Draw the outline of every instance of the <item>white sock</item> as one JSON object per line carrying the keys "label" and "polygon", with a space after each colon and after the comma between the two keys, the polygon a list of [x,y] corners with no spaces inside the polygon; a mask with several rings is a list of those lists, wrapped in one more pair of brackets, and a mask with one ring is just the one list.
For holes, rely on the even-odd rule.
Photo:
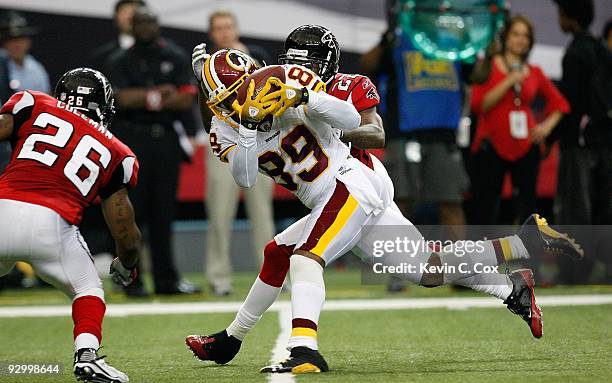
{"label": "white sock", "polygon": [[240,308],[233,322],[228,326],[226,330],[228,334],[242,341],[246,335],[254,326],[268,308],[272,305],[279,295],[281,288],[276,287],[266,284],[258,276],[250,290],[243,304]]}
{"label": "white sock", "polygon": [[[456,281],[481,273],[482,266],[497,266],[501,263],[514,259],[529,258],[528,252],[517,234],[499,239],[482,241],[479,246],[466,247],[464,248],[456,247],[454,251],[440,251],[439,255],[443,266],[449,266],[446,270],[455,270],[455,272],[444,272],[444,284],[450,284],[458,282]],[[454,242],[455,246],[459,243],[467,243],[462,241]]]}
{"label": "white sock", "polygon": [[74,342],[75,348],[75,352],[83,348],[92,348],[97,350],[100,346],[99,342],[97,337],[92,334],[88,333],[81,333],[75,338]]}
{"label": "white sock", "polygon": [[301,346],[305,346],[314,350],[318,350],[317,337],[317,327],[320,314],[325,298],[325,288],[323,276],[323,269],[316,261],[300,255],[295,255],[290,258],[290,276],[292,289],[291,294],[293,326],[291,336],[288,343],[287,349],[290,350],[294,347]]}
{"label": "white sock", "polygon": [[475,268],[477,263],[488,266],[493,266],[498,264],[494,248],[490,241],[482,241],[482,246],[471,251],[466,250],[462,252],[457,250],[453,251],[443,251],[438,252],[443,270],[443,283],[444,285],[457,283],[457,281],[478,274]]}
{"label": "white sock", "polygon": [[455,284],[468,287],[474,290],[495,296],[500,299],[505,300],[512,292],[513,285],[509,278],[506,274],[494,273],[481,273],[483,274],[478,274],[462,279],[456,281]]}

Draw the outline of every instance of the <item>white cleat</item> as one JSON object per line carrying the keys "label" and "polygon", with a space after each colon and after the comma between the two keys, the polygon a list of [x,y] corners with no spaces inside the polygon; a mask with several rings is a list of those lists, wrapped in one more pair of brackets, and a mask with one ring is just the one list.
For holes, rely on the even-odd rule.
{"label": "white cleat", "polygon": [[128,376],[124,373],[111,366],[104,361],[105,356],[97,356],[97,350],[90,348],[84,348],[78,350],[75,354],[74,366],[73,371],[77,380],[82,381],[96,383],[125,383],[129,382]]}

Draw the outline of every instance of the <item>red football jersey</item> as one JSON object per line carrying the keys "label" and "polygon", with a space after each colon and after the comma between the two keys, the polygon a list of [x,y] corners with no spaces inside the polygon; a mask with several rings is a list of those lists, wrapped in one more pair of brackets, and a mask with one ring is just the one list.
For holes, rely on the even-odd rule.
{"label": "red football jersey", "polygon": [[347,74],[337,73],[327,88],[327,93],[335,97],[349,102],[354,105],[358,112],[377,106],[380,102],[380,97],[375,86],[369,78],[365,76],[356,74]]}
{"label": "red football jersey", "polygon": [[[377,106],[380,102],[380,97],[375,86],[369,78],[365,76],[356,74],[347,74],[337,73],[327,88],[327,93],[337,98],[350,102],[355,107],[358,112]],[[371,168],[373,168],[373,164],[369,153],[363,149],[351,145],[351,155]]]}
{"label": "red football jersey", "polygon": [[83,210],[98,196],[106,198],[122,187],[134,187],[137,181],[138,163],[133,152],[100,124],[85,116],[65,103],[41,92],[25,91],[14,94],[0,110],[0,114],[13,114],[14,124],[11,140],[13,151],[10,163],[0,178],[0,199],[10,199],[45,206],[55,211],[71,224],[78,225],[82,218]]}

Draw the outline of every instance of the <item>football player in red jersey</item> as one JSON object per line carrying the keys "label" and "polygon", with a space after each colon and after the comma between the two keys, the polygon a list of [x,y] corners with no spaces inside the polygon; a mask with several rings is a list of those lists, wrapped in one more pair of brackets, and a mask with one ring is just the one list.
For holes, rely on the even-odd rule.
{"label": "football player in red jersey", "polygon": [[285,42],[284,53],[279,56],[279,64],[298,64],[310,69],[317,74],[326,84],[326,90],[328,94],[352,104],[361,116],[361,123],[359,128],[350,132],[338,131],[341,136],[341,140],[351,146],[351,155],[373,169],[373,164],[371,156],[366,149],[384,148],[385,144],[385,134],[381,117],[377,113],[376,108],[380,102],[380,97],[375,85],[368,77],[363,75],[338,73],[339,67],[340,49],[335,37],[331,31],[324,27],[315,25],[303,25],[293,30],[288,36]]}
{"label": "football player in red jersey", "polygon": [[[292,297],[292,331],[288,344],[291,354],[286,360],[262,368],[260,372],[279,373],[290,372],[297,374],[328,371],[328,365],[318,350],[317,337],[319,314],[325,300],[325,288],[322,274],[326,266],[350,249],[356,249],[366,263],[373,263],[373,249],[383,233],[371,230],[360,232],[370,218],[375,216],[373,225],[384,227],[399,225],[404,236],[411,241],[422,241],[422,235],[401,213],[392,200],[393,186],[381,162],[370,155],[372,167],[348,154],[349,150],[333,132],[337,129],[352,131],[362,129],[364,120],[354,107],[321,92],[321,87],[312,85],[312,79],[324,84],[313,70],[326,74],[325,68],[334,63],[332,54],[328,53],[324,59],[313,57],[311,69],[294,64],[263,68],[247,78],[249,65],[231,65],[229,52],[225,60],[206,54],[201,44],[194,49],[193,66],[210,109],[215,112],[211,129],[211,145],[216,144],[219,160],[228,162],[235,182],[248,188],[255,184],[259,170],[290,190],[311,210],[310,214],[296,222],[277,236],[265,249],[262,269],[234,320],[224,331],[208,336],[189,335],[185,342],[200,360],[212,360],[220,364],[229,362],[239,351],[242,340],[278,296],[283,279],[291,267]],[[576,258],[584,253],[572,239],[551,229],[541,217],[534,213],[516,235],[483,242],[482,251],[478,250],[465,257],[452,251],[423,249],[410,255],[402,251],[388,254],[382,261],[393,265],[406,264],[428,266],[454,265],[462,260],[496,267],[506,260],[525,259],[550,251]],[[542,337],[541,312],[535,301],[532,273],[529,269],[516,270],[508,275],[495,272],[470,274],[427,270],[402,273],[403,277],[428,288],[455,283],[499,297],[513,314],[519,315],[529,326],[534,337]],[[267,69],[269,77],[261,92],[255,93],[254,81],[250,83],[245,100],[241,105],[237,97],[241,84],[266,74]],[[304,172],[303,153],[316,155],[316,164],[325,163],[314,181]],[[308,134],[316,139],[308,141],[309,148],[295,156],[295,138],[307,140]],[[333,35],[326,33],[319,37],[321,45],[333,47]],[[335,172],[336,188],[329,188],[330,167]],[[260,165],[270,163],[272,158],[278,159],[272,168]],[[268,123],[266,118],[274,112],[274,119]],[[278,100],[278,105],[269,106],[271,100]],[[203,89],[202,81],[206,81],[207,92]],[[235,81],[228,81],[229,72]],[[258,129],[267,124],[269,129]],[[232,122],[234,113],[239,117]],[[301,55],[310,56],[308,50]]]}
{"label": "football player in red jersey", "polygon": [[137,185],[138,164],[135,155],[107,129],[114,112],[112,88],[105,76],[90,68],[78,68],[67,72],[60,79],[55,89],[55,98],[40,92],[25,90],[14,95],[0,109],[0,140],[10,140],[13,150],[11,160],[0,180],[0,275],[6,274],[16,261],[30,262],[41,278],[64,292],[71,298],[75,348],[74,373],[78,380],[102,382],[129,382],[127,375],[106,363],[97,353],[100,346],[103,316],[105,312],[104,291],[86,244],[78,229],[84,209],[99,196],[107,224],[116,242],[118,257],[112,262],[110,272],[114,280],[128,286],[136,275],[135,265],[141,249],[141,234],[135,223],[134,213],[126,190]]}
{"label": "football player in red jersey", "polygon": [[[385,134],[381,118],[375,109],[381,101],[376,88],[368,77],[362,75],[338,73],[339,68],[340,48],[332,32],[322,26],[304,25],[293,30],[288,36],[285,42],[284,53],[279,56],[279,64],[297,64],[312,70],[326,83],[326,90],[328,94],[352,104],[361,116],[361,123],[358,129],[348,132],[338,130],[341,140],[350,146],[352,156],[358,159],[372,169],[377,168],[379,161],[365,149],[385,147]],[[228,363],[235,357],[247,332],[252,328],[263,313],[276,300],[289,269],[289,258],[293,252],[295,243],[279,243],[275,237],[267,245],[264,250],[264,262],[260,273],[235,320],[227,329],[209,336],[189,335],[185,342],[200,360],[212,360],[220,364]],[[196,76],[208,95],[215,92],[200,74],[204,72],[202,65],[203,61],[207,56],[204,44],[196,46],[192,59]],[[223,89],[232,87],[232,83],[227,83]],[[242,74],[237,73],[231,77],[231,82],[237,76]],[[229,76],[233,74],[225,70],[224,75]],[[244,73],[251,73],[253,69]]]}

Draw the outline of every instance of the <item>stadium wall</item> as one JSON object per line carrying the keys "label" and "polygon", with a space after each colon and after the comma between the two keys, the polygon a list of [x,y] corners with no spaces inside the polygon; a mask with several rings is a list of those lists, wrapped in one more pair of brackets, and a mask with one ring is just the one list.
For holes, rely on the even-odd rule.
{"label": "stadium wall", "polygon": [[[357,71],[357,56],[375,45],[386,27],[385,16],[385,0],[187,0],[148,0],[149,4],[160,14],[166,36],[172,38],[189,51],[193,45],[206,39],[208,16],[211,12],[220,8],[232,10],[237,16],[244,41],[264,45],[274,56],[280,51],[282,42],[289,31],[301,24],[308,23],[325,25],[333,30],[341,45],[344,56],[342,62],[344,71]],[[0,0],[0,10],[13,9],[25,11],[32,24],[40,26],[43,34],[36,39],[33,52],[49,69],[53,81],[67,68],[78,65],[93,47],[111,39],[116,33],[111,19],[114,0],[96,1],[68,0]],[[512,12],[524,14],[534,21],[536,28],[536,44],[531,60],[542,67],[551,78],[559,78],[561,72],[560,61],[563,48],[570,38],[560,32],[556,22],[556,9],[553,1],[510,0]],[[610,0],[596,0],[596,18],[591,29],[595,34],[599,34],[606,19],[612,16],[610,9]]]}

